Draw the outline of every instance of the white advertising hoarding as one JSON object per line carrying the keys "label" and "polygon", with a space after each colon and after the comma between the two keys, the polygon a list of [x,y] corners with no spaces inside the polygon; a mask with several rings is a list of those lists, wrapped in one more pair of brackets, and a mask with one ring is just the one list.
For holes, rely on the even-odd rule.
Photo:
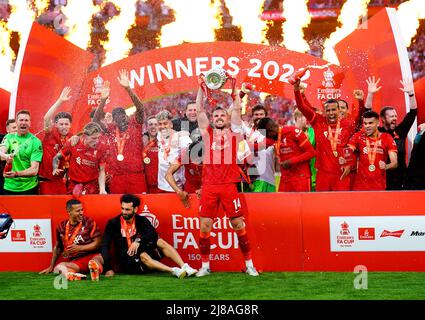
{"label": "white advertising hoarding", "polygon": [[51,219],[14,219],[14,223],[12,225],[6,238],[0,241],[0,252],[6,253],[19,252],[52,252]]}
{"label": "white advertising hoarding", "polygon": [[330,235],[330,246],[332,252],[344,252],[387,251],[425,251],[425,216],[337,216],[329,217]]}

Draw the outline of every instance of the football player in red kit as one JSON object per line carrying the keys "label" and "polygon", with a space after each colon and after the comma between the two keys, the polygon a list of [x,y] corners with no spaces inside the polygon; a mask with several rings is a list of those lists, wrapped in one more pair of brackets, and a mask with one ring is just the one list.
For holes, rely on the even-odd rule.
{"label": "football player in red kit", "polygon": [[243,216],[246,209],[237,190],[236,184],[240,181],[240,170],[237,164],[237,150],[242,134],[235,134],[235,129],[242,133],[241,126],[242,122],[240,114],[240,100],[237,94],[232,109],[230,122],[228,111],[220,107],[215,108],[212,114],[212,123],[214,128],[210,126],[210,122],[203,106],[204,95],[200,87],[196,101],[199,127],[204,144],[202,182],[200,206],[200,234],[199,243],[202,262],[202,266],[196,276],[201,277],[211,274],[209,259],[211,247],[210,233],[212,228],[213,220],[218,214],[219,205],[221,204],[230,220],[232,226],[237,235],[240,247],[245,260],[247,274],[254,277],[259,275],[252,262],[251,250]]}
{"label": "football player in red kit", "polygon": [[258,126],[258,130],[266,130],[267,144],[272,140],[271,144],[275,146],[276,152],[280,162],[281,174],[281,179],[279,187],[279,192],[309,192],[311,183],[311,173],[309,161],[315,155],[315,151],[308,138],[301,130],[293,126],[284,127],[280,127],[270,118],[259,119]]}

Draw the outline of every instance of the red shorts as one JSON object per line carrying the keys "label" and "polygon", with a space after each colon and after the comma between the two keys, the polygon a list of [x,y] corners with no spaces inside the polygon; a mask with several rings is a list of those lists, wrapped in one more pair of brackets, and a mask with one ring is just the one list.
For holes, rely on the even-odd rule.
{"label": "red shorts", "polygon": [[210,185],[202,186],[201,194],[200,207],[200,211],[199,213],[200,217],[204,217],[213,219],[218,216],[219,207],[220,203],[224,210],[226,215],[230,218],[234,218],[242,216],[245,214],[246,208],[245,202],[243,197],[238,193],[237,189],[236,184],[222,184],[220,185]]}
{"label": "red shorts", "polygon": [[297,179],[286,181],[285,180],[283,176],[282,178],[279,185],[279,192],[310,192],[311,190],[311,179],[309,178]]}
{"label": "red shorts", "polygon": [[132,173],[134,174],[118,175],[112,174],[112,178],[110,184],[110,194],[123,194],[127,193],[136,194],[143,193],[147,192],[146,179],[144,173]]}
{"label": "red shorts", "polygon": [[67,191],[66,186],[62,179],[58,180],[50,180],[40,181],[39,186],[39,191],[40,195],[52,195],[67,194]]}
{"label": "red shorts", "polygon": [[84,273],[82,274],[87,273],[89,272],[88,265],[89,261],[95,257],[100,255],[99,253],[96,253],[92,254],[88,254],[83,256],[76,259],[60,257],[56,265],[57,265],[62,262],[72,263],[78,266],[80,270],[74,270],[77,272]]}
{"label": "red shorts", "polygon": [[83,183],[78,182],[71,180],[69,180],[67,188],[67,194],[72,194],[73,192],[74,187],[78,184],[82,184],[83,186],[83,190],[82,194],[99,194],[99,189],[98,180],[95,180]]}
{"label": "red shorts", "polygon": [[324,172],[320,170],[317,170],[316,183],[316,191],[350,191],[350,179],[347,175],[343,180],[339,180],[343,172],[337,174],[333,173]]}

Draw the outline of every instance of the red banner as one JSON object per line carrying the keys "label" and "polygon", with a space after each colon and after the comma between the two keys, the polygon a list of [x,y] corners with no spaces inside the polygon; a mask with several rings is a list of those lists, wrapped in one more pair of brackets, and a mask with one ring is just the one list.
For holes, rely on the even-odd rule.
{"label": "red banner", "polygon": [[[424,192],[360,192],[245,194],[248,211],[246,221],[253,254],[253,259],[258,269],[264,271],[353,271],[354,266],[363,265],[370,271],[425,271],[425,250],[423,230],[425,225]],[[16,197],[5,196],[0,198],[0,209],[9,212],[19,226],[19,219],[51,219],[52,231],[33,227],[42,224],[35,221],[28,230],[20,230],[21,236],[11,239],[12,233],[5,239],[0,241],[0,271],[38,271],[49,265],[51,253],[17,252],[11,253],[7,248],[12,245],[24,246],[23,234],[29,242],[35,234],[45,241],[49,232],[55,237],[54,230],[60,221],[67,219],[65,204],[69,196],[30,196],[23,202]],[[140,210],[152,223],[162,237],[176,248],[184,260],[196,267],[201,265],[198,247],[199,221],[197,213],[198,201],[193,194],[190,209],[184,208],[175,194],[141,195],[143,201]],[[236,236],[230,226],[228,217],[222,217],[214,221],[212,232],[211,266],[214,271],[240,271],[244,265]],[[103,232],[107,220],[120,213],[119,195],[96,196],[82,196],[85,214],[94,218]],[[404,232],[399,237],[382,237],[384,230]],[[339,219],[341,223],[333,223],[334,219]]]}
{"label": "red banner", "polygon": [[0,130],[1,134],[6,132],[5,124],[8,118],[9,103],[10,97],[10,93],[7,91],[0,88]]}
{"label": "red banner", "polygon": [[[366,80],[369,76],[373,75],[381,80],[382,89],[374,96],[373,105],[374,110],[378,111],[384,106],[395,106],[400,119],[406,114],[407,104],[406,96],[403,92],[399,90],[401,86],[399,81],[405,78],[412,77],[409,60],[407,54],[407,50],[402,40],[394,14],[395,14],[395,9],[387,9],[382,10],[337,44],[335,49],[341,64],[350,68],[352,72],[348,72],[346,79],[350,86],[357,87],[364,90],[367,95],[367,87]],[[346,49],[350,46],[350,50]]]}
{"label": "red banner", "polygon": [[[70,86],[72,89],[72,99],[62,105],[59,111],[65,111],[72,112],[73,116],[80,111],[73,108],[79,96],[80,89],[84,79],[92,60],[93,55],[87,51],[83,50],[69,42],[55,33],[33,22],[32,27],[26,47],[22,46],[17,61],[16,71],[20,69],[19,82],[16,97],[16,102],[12,101],[15,107],[14,114],[21,109],[27,109],[31,111],[31,117],[32,133],[39,133],[43,128],[43,119],[44,115],[50,107],[57,99],[65,86]],[[21,57],[21,52],[25,53]]]}
{"label": "red banner", "polygon": [[[106,110],[110,110],[116,106],[126,106],[131,105],[131,101],[124,89],[120,86],[116,79],[120,69],[129,69],[131,84],[136,93],[145,100],[174,93],[197,90],[198,83],[197,78],[201,72],[205,72],[213,67],[218,66],[222,67],[228,71],[230,75],[236,78],[238,87],[244,82],[249,82],[256,85],[256,90],[286,97],[293,98],[292,86],[287,83],[287,79],[292,75],[295,70],[308,65],[316,65],[321,66],[328,63],[324,60],[308,55],[287,50],[283,48],[236,42],[216,42],[212,43],[196,43],[158,49],[141,53],[107,66],[88,75],[82,89],[81,95],[77,105],[85,111],[79,115],[82,125],[86,122],[91,109],[96,106],[100,95],[96,93],[96,87],[106,81],[111,82],[111,94],[110,101],[107,105]],[[317,89],[323,87],[324,77],[323,70],[308,72],[304,81],[310,85],[307,95],[314,104],[318,104],[322,99],[344,97],[351,95],[352,90],[344,84],[344,74],[340,67],[332,66],[332,86],[333,92],[319,95]]]}

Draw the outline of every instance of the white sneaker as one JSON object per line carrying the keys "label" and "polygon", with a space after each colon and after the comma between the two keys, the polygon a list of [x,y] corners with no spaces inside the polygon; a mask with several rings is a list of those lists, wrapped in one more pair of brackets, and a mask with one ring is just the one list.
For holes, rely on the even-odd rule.
{"label": "white sneaker", "polygon": [[247,267],[245,273],[251,276],[259,276],[259,274],[255,268],[256,267]]}
{"label": "white sneaker", "polygon": [[172,275],[173,275],[178,278],[180,279],[184,279],[182,278],[186,277],[186,271],[182,269],[175,267],[173,267],[172,270]]}
{"label": "white sneaker", "polygon": [[187,276],[189,277],[197,273],[198,271],[198,270],[191,267],[186,262],[182,267],[181,269],[185,271],[186,271]]}
{"label": "white sneaker", "polygon": [[202,268],[196,273],[196,277],[201,277],[209,275],[211,273],[210,269],[206,268]]}

